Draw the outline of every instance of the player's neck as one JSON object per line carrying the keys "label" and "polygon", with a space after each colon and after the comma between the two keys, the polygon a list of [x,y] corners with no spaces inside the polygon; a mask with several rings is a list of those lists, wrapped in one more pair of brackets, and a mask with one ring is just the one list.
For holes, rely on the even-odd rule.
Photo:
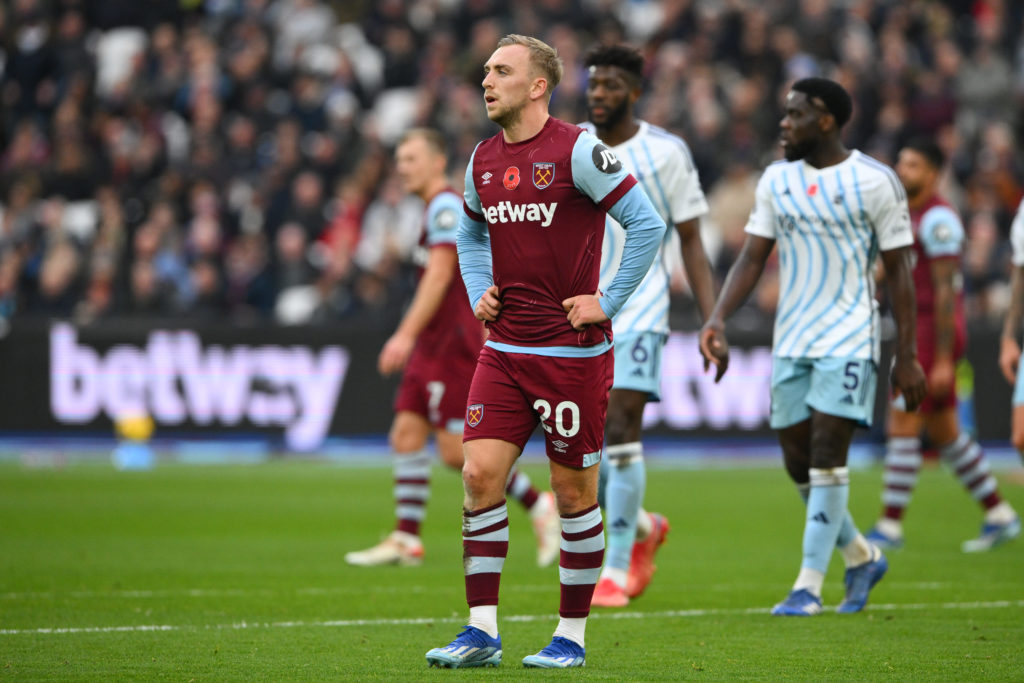
{"label": "player's neck", "polygon": [[908,207],[915,210],[925,206],[935,195],[934,191],[928,190],[922,190],[913,195],[908,193]]}
{"label": "player's neck", "polygon": [[595,127],[598,138],[608,146],[613,147],[623,143],[635,136],[639,130],[640,126],[636,119],[629,117],[624,117],[614,125],[609,127]]}
{"label": "player's neck", "polygon": [[825,141],[810,153],[803,158],[805,162],[815,168],[820,169],[836,165],[843,162],[850,156],[851,152],[843,146],[839,139]]}
{"label": "player's neck", "polygon": [[509,143],[518,143],[529,139],[537,135],[543,128],[550,117],[547,108],[536,108],[526,107],[523,111],[520,119],[507,128],[503,128],[504,140]]}
{"label": "player's neck", "polygon": [[417,194],[423,201],[428,202],[444,190],[449,185],[446,177],[442,175],[442,176],[434,178],[423,187]]}

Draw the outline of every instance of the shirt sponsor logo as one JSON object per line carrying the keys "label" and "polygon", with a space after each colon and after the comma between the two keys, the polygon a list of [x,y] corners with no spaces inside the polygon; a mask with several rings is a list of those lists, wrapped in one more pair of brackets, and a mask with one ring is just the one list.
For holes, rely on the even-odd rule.
{"label": "shirt sponsor logo", "polygon": [[513,190],[518,187],[520,180],[520,172],[517,166],[511,166],[506,169],[503,178],[504,187],[508,190]]}
{"label": "shirt sponsor logo", "polygon": [[558,202],[546,203],[539,203],[519,204],[508,201],[502,201],[494,205],[483,208],[483,213],[487,221],[492,224],[499,223],[539,222],[542,227],[547,227],[551,225]]}
{"label": "shirt sponsor logo", "polygon": [[603,144],[599,143],[593,148],[592,155],[592,160],[598,170],[607,174],[613,174],[618,172],[622,169],[622,165],[615,154],[607,147]]}
{"label": "shirt sponsor logo", "polygon": [[538,189],[545,189],[553,182],[555,170],[555,164],[552,162],[535,162],[533,165],[533,184]]}
{"label": "shirt sponsor logo", "polygon": [[[786,233],[795,230],[802,232],[830,232],[838,234],[844,230],[847,223],[842,220],[838,220],[826,216],[795,214],[780,210],[775,219],[779,228]],[[863,222],[867,222],[867,214],[863,212],[853,212]]]}

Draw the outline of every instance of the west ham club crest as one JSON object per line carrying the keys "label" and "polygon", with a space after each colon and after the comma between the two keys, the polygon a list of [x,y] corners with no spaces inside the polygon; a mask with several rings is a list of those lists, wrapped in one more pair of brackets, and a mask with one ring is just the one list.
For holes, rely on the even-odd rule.
{"label": "west ham club crest", "polygon": [[466,422],[469,427],[475,427],[479,425],[482,420],[484,409],[484,404],[474,404],[467,407],[467,413]]}
{"label": "west ham club crest", "polygon": [[554,178],[555,166],[554,162],[537,162],[533,164],[533,183],[537,189],[544,189],[552,183]]}

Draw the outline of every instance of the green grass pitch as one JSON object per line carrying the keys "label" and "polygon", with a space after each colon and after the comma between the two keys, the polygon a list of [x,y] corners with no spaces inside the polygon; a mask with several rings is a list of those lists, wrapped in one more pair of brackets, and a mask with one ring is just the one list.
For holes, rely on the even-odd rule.
{"label": "green grass pitch", "polygon": [[[503,578],[499,617],[505,658],[499,669],[428,670],[423,654],[450,641],[466,616],[461,570],[460,483],[456,474],[436,468],[425,534],[427,557],[422,567],[348,568],[342,555],[377,542],[392,524],[389,467],[343,467],[322,462],[294,461],[248,466],[160,466],[149,472],[116,472],[107,465],[85,463],[48,471],[0,463],[0,679],[77,681],[503,680],[552,675],[571,680],[1024,680],[1024,538],[984,555],[963,555],[958,544],[977,532],[981,514],[948,473],[938,468],[924,471],[906,522],[907,548],[890,554],[891,568],[863,614],[773,619],[766,610],[786,593],[800,565],[801,502],[779,467],[697,471],[654,467],[649,475],[647,507],[667,514],[673,528],[658,558],[659,569],[648,592],[623,611],[597,610],[588,627],[586,669],[548,673],[522,669],[520,659],[546,644],[556,623],[557,568],[537,569],[529,523],[523,511],[511,503],[511,547]],[[850,505],[862,529],[870,525],[879,509],[880,470],[854,473]],[[842,598],[842,565],[837,553],[824,589],[827,610]],[[1003,481],[1003,492],[1019,510],[1024,510],[1024,487]],[[542,464],[525,469],[541,485],[547,480]]]}

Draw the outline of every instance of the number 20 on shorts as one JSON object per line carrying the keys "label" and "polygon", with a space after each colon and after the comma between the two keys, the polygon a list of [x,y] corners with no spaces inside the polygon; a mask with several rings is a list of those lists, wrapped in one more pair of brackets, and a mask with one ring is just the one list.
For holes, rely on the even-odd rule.
{"label": "number 20 on shorts", "polygon": [[[578,405],[574,402],[566,400],[559,403],[554,407],[554,417],[555,429],[560,436],[568,438],[576,435],[580,429],[580,411]],[[541,425],[546,432],[552,433],[552,428],[547,422],[552,415],[552,406],[547,400],[537,399],[533,404],[533,408],[540,413]]]}

